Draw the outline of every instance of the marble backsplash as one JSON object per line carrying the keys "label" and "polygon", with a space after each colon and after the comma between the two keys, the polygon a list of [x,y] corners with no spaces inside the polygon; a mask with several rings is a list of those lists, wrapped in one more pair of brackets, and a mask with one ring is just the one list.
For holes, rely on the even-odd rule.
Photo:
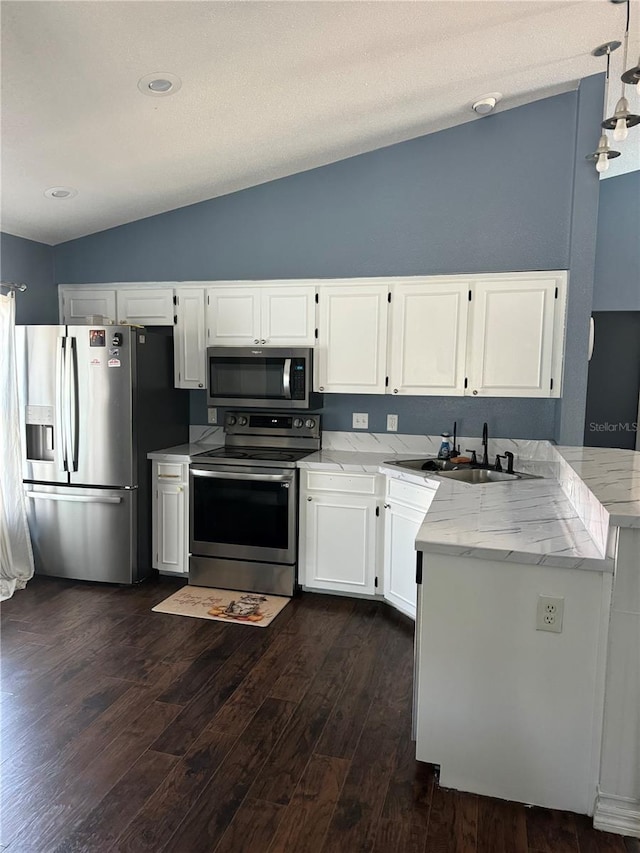
{"label": "marble backsplash", "polygon": [[198,443],[217,446],[224,444],[224,431],[222,426],[191,425],[189,431],[189,439],[191,443]]}

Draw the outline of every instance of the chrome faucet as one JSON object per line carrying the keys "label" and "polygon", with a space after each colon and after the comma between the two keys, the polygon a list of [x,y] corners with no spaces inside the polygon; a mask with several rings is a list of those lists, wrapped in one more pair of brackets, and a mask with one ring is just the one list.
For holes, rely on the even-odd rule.
{"label": "chrome faucet", "polygon": [[481,463],[484,468],[489,467],[488,456],[488,426],[486,421],[483,425],[482,440],[483,452],[482,463]]}

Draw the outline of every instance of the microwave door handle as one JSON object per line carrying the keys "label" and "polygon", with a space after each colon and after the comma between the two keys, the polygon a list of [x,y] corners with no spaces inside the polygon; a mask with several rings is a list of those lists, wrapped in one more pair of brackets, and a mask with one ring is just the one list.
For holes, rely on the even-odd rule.
{"label": "microwave door handle", "polygon": [[291,365],[292,359],[287,357],[284,361],[283,380],[283,390],[285,399],[291,399]]}

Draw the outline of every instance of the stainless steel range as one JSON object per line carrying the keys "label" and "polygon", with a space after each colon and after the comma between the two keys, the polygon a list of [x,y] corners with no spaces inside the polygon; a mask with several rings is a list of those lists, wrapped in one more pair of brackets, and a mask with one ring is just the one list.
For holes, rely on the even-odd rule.
{"label": "stainless steel range", "polygon": [[292,596],[297,580],[298,520],[298,473],[295,462],[321,448],[320,416],[315,414],[301,415],[236,411],[225,415],[225,445],[194,456],[190,466],[190,549],[189,584]]}

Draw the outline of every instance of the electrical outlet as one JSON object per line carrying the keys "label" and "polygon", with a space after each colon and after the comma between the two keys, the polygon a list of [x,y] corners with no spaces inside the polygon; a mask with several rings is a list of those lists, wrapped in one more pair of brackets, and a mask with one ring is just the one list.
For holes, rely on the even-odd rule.
{"label": "electrical outlet", "polygon": [[387,414],[387,431],[397,432],[398,428],[398,414]]}
{"label": "electrical outlet", "polygon": [[564,598],[539,595],[538,597],[536,617],[536,630],[560,633],[562,629],[564,606]]}
{"label": "electrical outlet", "polygon": [[216,425],[218,423],[217,412],[217,408],[213,407],[209,407],[207,411],[209,412],[207,416],[208,420],[208,424],[212,425]]}
{"label": "electrical outlet", "polygon": [[353,429],[368,429],[368,413],[352,413],[352,425]]}

